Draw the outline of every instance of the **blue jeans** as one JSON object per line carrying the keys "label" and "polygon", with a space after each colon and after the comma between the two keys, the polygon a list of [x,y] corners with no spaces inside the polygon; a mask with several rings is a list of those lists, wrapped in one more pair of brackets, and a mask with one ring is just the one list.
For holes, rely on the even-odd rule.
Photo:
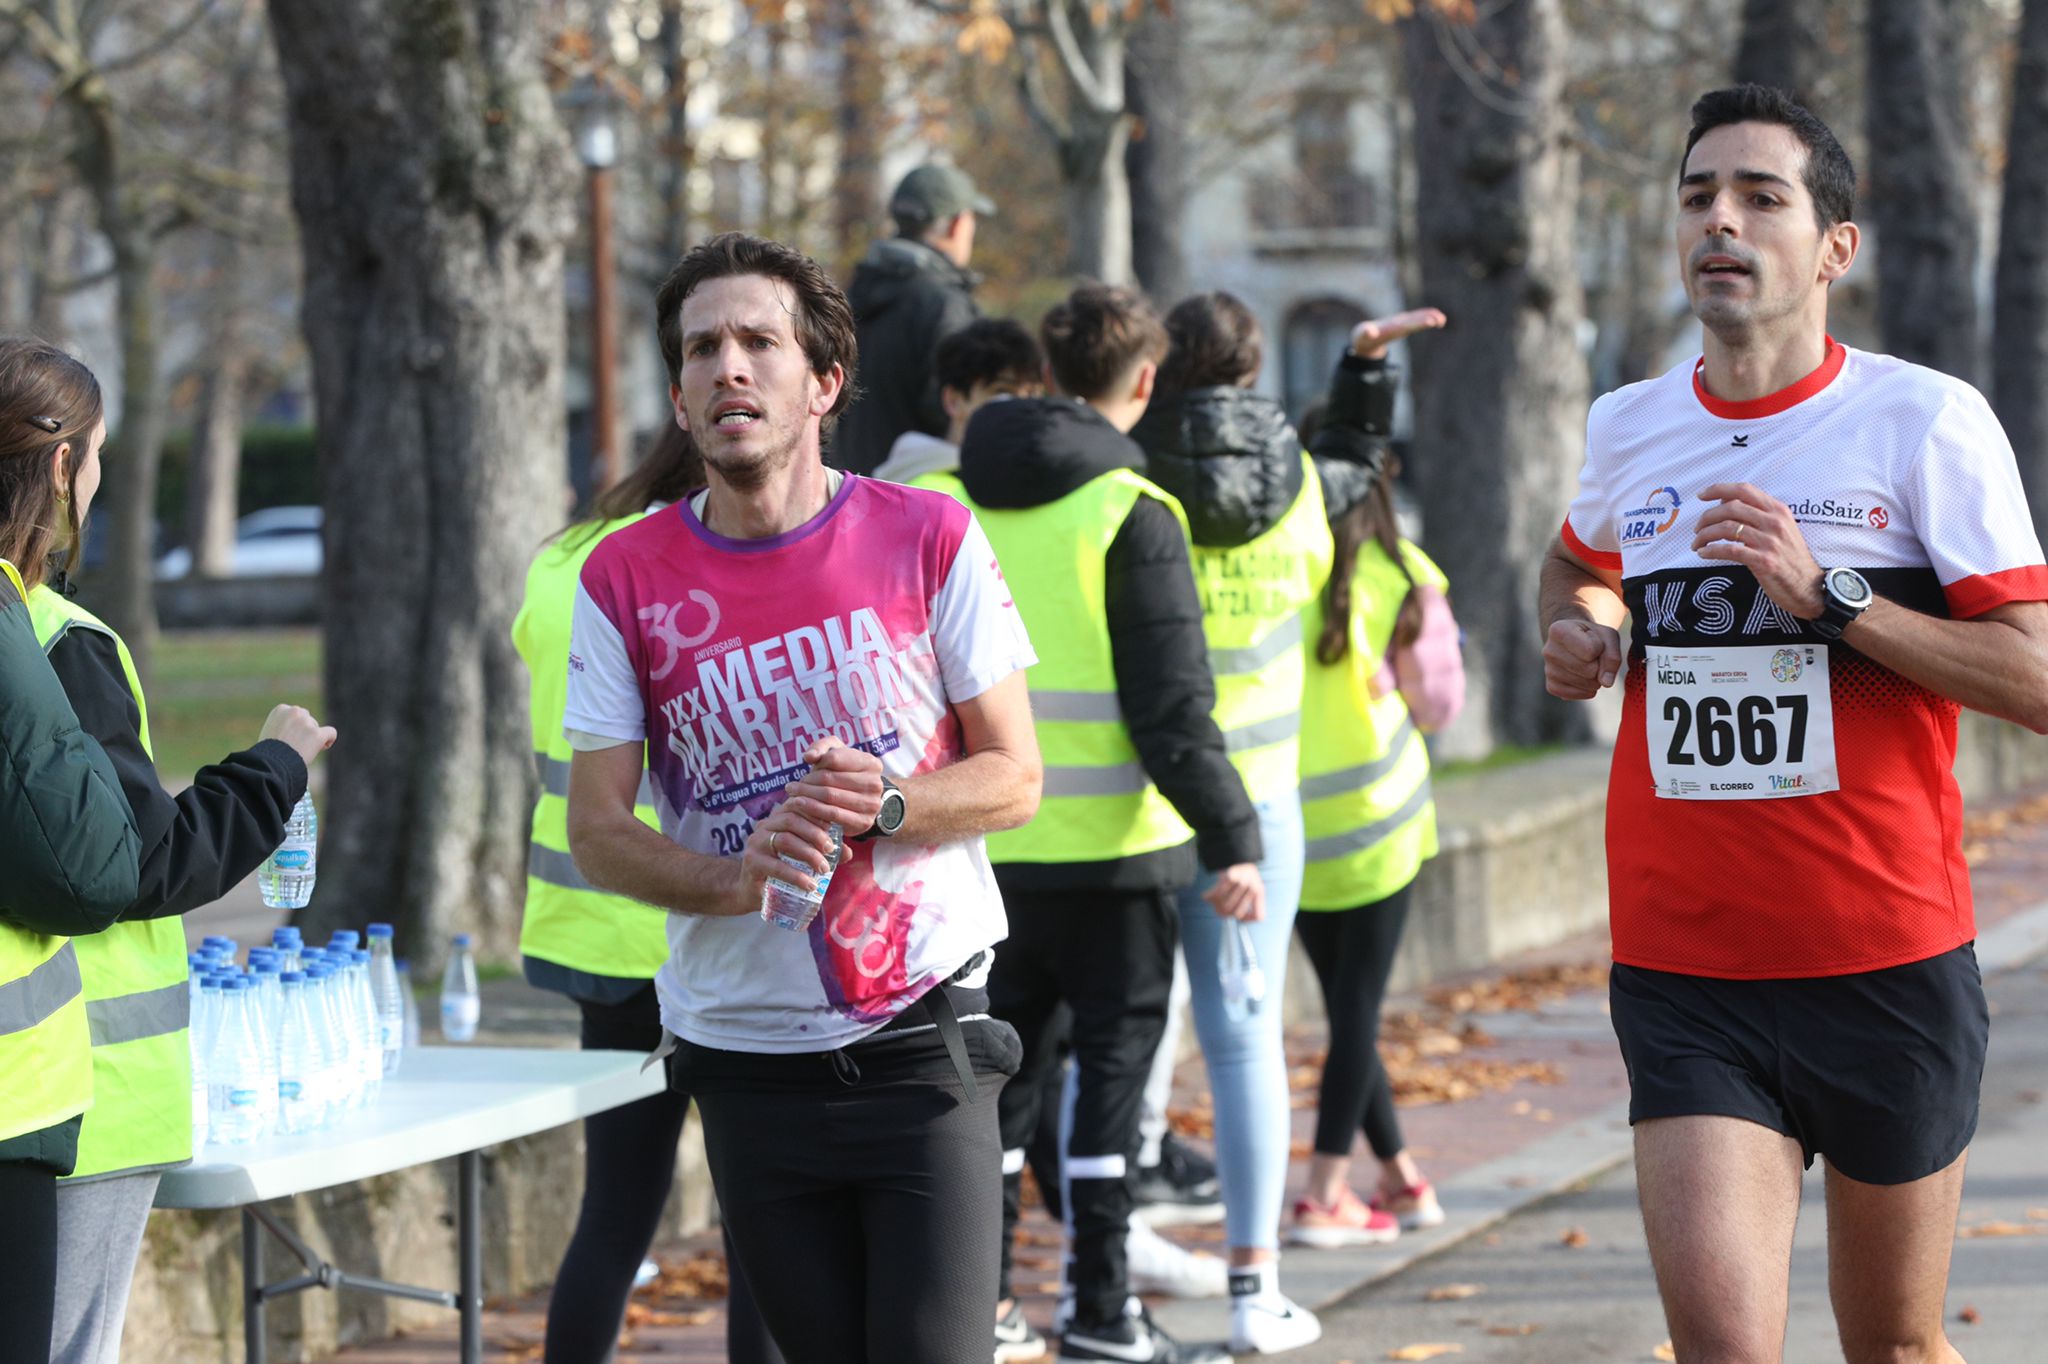
{"label": "blue jeans", "polygon": [[1225,1204],[1227,1241],[1232,1248],[1276,1248],[1289,1159],[1291,1116],[1282,1030],[1282,1004],[1293,922],[1298,911],[1304,864],[1304,832],[1298,792],[1256,805],[1265,853],[1259,867],[1266,891],[1265,918],[1246,926],[1265,977],[1264,1003],[1243,1022],[1233,1022],[1225,1012],[1217,967],[1225,923],[1202,897],[1215,878],[1205,874],[1178,899],[1183,949],[1190,977],[1195,1022],[1213,1095],[1219,1176]]}

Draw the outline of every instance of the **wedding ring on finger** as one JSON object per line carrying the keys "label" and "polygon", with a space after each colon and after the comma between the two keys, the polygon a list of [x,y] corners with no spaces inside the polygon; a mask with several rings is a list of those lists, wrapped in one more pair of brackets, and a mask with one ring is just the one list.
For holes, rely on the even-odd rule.
{"label": "wedding ring on finger", "polygon": [[771,835],[768,847],[771,856],[779,856],[777,849],[777,840],[779,837],[779,831],[771,831]]}

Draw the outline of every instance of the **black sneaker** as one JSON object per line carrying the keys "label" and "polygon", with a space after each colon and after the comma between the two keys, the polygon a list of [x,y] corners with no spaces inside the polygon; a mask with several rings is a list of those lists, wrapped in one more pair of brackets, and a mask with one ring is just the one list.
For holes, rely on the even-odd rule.
{"label": "black sneaker", "polygon": [[1169,1132],[1161,1142],[1161,1159],[1157,1164],[1139,1167],[1132,1181],[1134,1216],[1154,1227],[1217,1222],[1225,1216],[1215,1164],[1182,1144]]}
{"label": "black sneaker", "polygon": [[1152,1321],[1148,1312],[1141,1309],[1137,1315],[1128,1315],[1101,1327],[1073,1322],[1062,1336],[1060,1361],[1120,1361],[1132,1364],[1229,1364],[1233,1356],[1220,1344],[1182,1344],[1173,1340]]}
{"label": "black sneaker", "polygon": [[1011,1308],[995,1323],[993,1364],[1020,1364],[1041,1359],[1046,1355],[1048,1347],[1043,1337],[1032,1328],[1025,1318],[1020,1304],[1013,1302]]}

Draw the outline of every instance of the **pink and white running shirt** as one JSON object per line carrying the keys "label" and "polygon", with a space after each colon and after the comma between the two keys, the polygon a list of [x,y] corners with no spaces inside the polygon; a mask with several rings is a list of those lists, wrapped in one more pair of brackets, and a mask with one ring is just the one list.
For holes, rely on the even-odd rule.
{"label": "pink and white running shirt", "polygon": [[[607,537],[585,564],[575,606],[565,722],[573,743],[643,741],[663,831],[682,848],[732,858],[803,770],[803,750],[827,733],[876,755],[895,780],[943,767],[965,755],[952,707],[1037,661],[987,539],[967,508],[946,495],[847,475],[823,512],[799,528],[768,540],[731,540],[705,528],[688,499]],[[665,1027],[697,1045],[749,1052],[793,1053],[831,1050],[872,1032],[1007,932],[1003,906],[981,838],[923,847],[889,839],[851,844],[818,916],[803,935],[767,924],[756,913],[730,918],[669,915],[670,958],[655,979]]]}

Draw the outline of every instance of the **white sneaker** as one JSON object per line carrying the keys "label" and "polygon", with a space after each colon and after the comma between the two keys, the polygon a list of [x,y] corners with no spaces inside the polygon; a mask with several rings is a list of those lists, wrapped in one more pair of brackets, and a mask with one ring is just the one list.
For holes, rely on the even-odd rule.
{"label": "white sneaker", "polygon": [[1314,1314],[1278,1294],[1234,1298],[1232,1304],[1230,1347],[1233,1353],[1275,1353],[1305,1346],[1321,1338],[1322,1332],[1319,1320]]}
{"label": "white sneaker", "polygon": [[1186,1250],[1162,1237],[1147,1224],[1134,1218],[1130,1223],[1126,1246],[1130,1287],[1133,1293],[1157,1293],[1185,1299],[1224,1297],[1229,1291],[1228,1268],[1223,1258]]}

